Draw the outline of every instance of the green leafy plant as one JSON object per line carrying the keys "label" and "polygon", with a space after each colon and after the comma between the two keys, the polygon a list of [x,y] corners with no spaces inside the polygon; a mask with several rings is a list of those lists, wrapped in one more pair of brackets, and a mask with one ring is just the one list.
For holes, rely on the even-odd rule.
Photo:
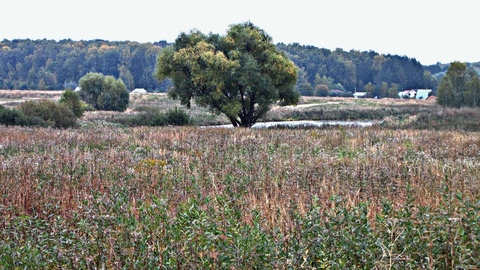
{"label": "green leafy plant", "polygon": [[67,128],[76,126],[76,118],[74,114],[68,107],[58,104],[51,100],[39,100],[37,101],[26,101],[20,104],[18,108],[23,114],[29,117],[37,117],[43,120],[50,126],[57,128]]}
{"label": "green leafy plant", "polygon": [[72,90],[66,90],[62,95],[59,101],[59,103],[64,105],[67,107],[74,113],[75,117],[79,118],[83,116],[84,112],[84,107],[83,107],[81,102],[80,97],[77,93]]}

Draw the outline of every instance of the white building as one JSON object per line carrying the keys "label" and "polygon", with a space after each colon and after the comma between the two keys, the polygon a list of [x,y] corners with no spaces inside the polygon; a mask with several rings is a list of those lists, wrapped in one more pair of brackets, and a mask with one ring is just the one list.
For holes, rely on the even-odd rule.
{"label": "white building", "polygon": [[365,92],[356,92],[353,94],[354,98],[365,98],[367,97],[367,93]]}
{"label": "white building", "polygon": [[416,99],[420,99],[425,100],[429,97],[429,94],[433,91],[430,89],[419,89],[417,90]]}
{"label": "white building", "polygon": [[409,98],[411,99],[416,97],[416,91],[414,90],[405,90],[400,92],[399,91],[398,96],[401,98]]}
{"label": "white building", "polygon": [[134,94],[145,94],[148,92],[143,88],[138,88],[134,89],[131,93]]}

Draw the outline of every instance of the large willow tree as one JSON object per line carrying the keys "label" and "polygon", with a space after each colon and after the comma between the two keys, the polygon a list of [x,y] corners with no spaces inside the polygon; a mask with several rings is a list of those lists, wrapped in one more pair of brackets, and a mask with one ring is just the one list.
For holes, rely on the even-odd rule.
{"label": "large willow tree", "polygon": [[192,30],[189,34],[181,33],[172,46],[164,49],[160,54],[158,60],[156,74],[157,79],[161,81],[166,78],[172,78],[174,88],[168,93],[171,98],[180,100],[181,104],[190,106],[192,98],[199,105],[208,108],[213,111],[225,114],[235,127],[250,127],[254,124],[268,112],[273,104],[288,105],[297,104],[300,95],[294,88],[297,78],[297,67],[287,57],[284,53],[276,49],[271,37],[250,22],[231,25],[225,36],[214,34],[205,35],[197,30]]}

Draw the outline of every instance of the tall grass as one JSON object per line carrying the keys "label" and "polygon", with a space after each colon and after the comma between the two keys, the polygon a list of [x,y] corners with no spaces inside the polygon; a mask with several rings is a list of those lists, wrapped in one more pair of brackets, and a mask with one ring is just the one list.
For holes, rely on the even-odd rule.
{"label": "tall grass", "polygon": [[[466,108],[456,109],[439,107],[434,101],[405,99],[362,99],[331,97],[302,97],[298,106],[289,106],[283,107],[275,106],[259,121],[312,120],[375,120],[382,121],[383,127],[391,129],[414,129],[449,130],[480,131],[479,110],[474,108]],[[170,112],[181,111],[183,116],[189,116],[188,125],[204,126],[230,124],[228,118],[221,114],[213,114],[206,109],[198,106],[193,101],[191,109],[184,108],[179,101],[171,100],[165,93],[151,93],[143,95],[131,94],[129,106],[126,112],[120,113],[116,112],[88,110],[79,121],[80,125],[93,127],[98,126],[150,126],[171,125],[163,117]],[[26,100],[43,98],[58,101],[63,91],[36,91],[0,90],[0,104],[9,108],[14,108]],[[179,121],[173,121],[175,125]]]}
{"label": "tall grass", "polygon": [[60,130],[39,128],[0,127],[0,265],[4,268],[178,268],[249,269],[263,267],[269,269],[308,268],[448,269],[453,268],[474,269],[480,267],[480,181],[480,137],[478,133],[447,131],[336,128],[299,130],[259,130],[186,127],[182,128],[88,128]]}

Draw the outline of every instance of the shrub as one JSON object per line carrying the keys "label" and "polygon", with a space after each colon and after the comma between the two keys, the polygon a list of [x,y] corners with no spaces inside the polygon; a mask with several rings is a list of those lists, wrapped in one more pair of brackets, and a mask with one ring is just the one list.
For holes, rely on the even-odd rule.
{"label": "shrub", "polygon": [[103,74],[91,72],[81,78],[79,84],[82,90],[80,92],[80,98],[95,108],[100,110],[119,111],[124,111],[127,109],[129,101],[129,93],[125,85],[121,79],[116,79],[112,76],[104,76]]}
{"label": "shrub", "polygon": [[0,124],[7,125],[7,126],[14,125],[19,125],[23,120],[25,116],[19,111],[6,108],[0,105]]}
{"label": "shrub", "polygon": [[82,105],[80,98],[78,94],[72,90],[66,90],[62,95],[60,99],[59,103],[64,105],[68,108],[74,113],[75,117],[79,118],[83,116],[84,111],[84,107]]}
{"label": "shrub", "polygon": [[45,121],[47,125],[52,127],[59,128],[63,128],[74,127],[76,124],[76,118],[74,113],[67,107],[63,105],[60,105],[51,100],[42,100],[38,101],[27,101],[20,104],[19,109],[23,114],[29,117],[37,117]]}
{"label": "shrub", "polygon": [[169,110],[165,113],[166,123],[170,125],[179,126],[187,125],[191,123],[190,116],[183,110],[179,109],[175,107],[175,109]]}
{"label": "shrub", "polygon": [[131,116],[126,117],[119,119],[117,119],[113,122],[120,124],[124,126],[165,126],[169,125],[176,126],[183,126],[191,124],[192,121],[190,116],[183,110],[177,108],[163,112],[156,110],[152,110],[148,109],[144,111]]}
{"label": "shrub", "polygon": [[329,92],[329,88],[328,86],[324,84],[320,84],[315,87],[315,94],[316,96],[320,96],[324,97],[328,96]]}
{"label": "shrub", "polygon": [[21,111],[14,109],[9,109],[4,107],[0,105],[0,124],[2,124],[8,126],[13,126],[17,125],[22,126],[41,126],[45,127],[48,126],[46,122],[42,119],[38,117],[34,116],[28,116],[24,115]]}

